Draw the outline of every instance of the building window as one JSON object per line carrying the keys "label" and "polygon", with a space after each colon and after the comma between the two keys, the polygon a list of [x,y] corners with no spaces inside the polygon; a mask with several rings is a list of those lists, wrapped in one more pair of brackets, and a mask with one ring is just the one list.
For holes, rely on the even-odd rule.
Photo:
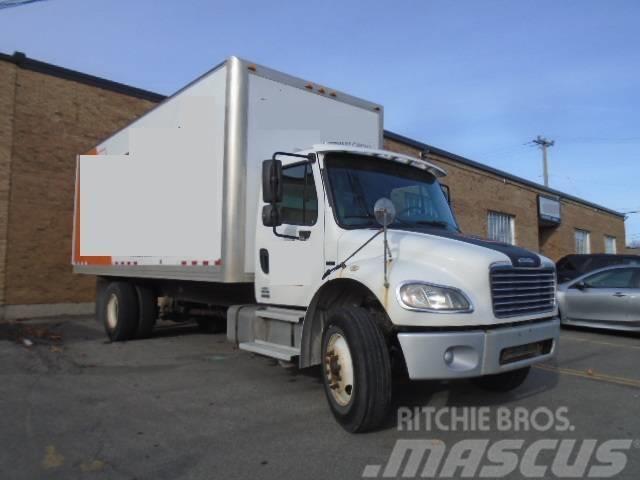
{"label": "building window", "polygon": [[605,247],[605,253],[610,254],[615,254],[617,253],[616,242],[616,237],[605,235],[604,239]]}
{"label": "building window", "polygon": [[312,226],[316,223],[318,214],[318,208],[317,197],[311,165],[305,162],[305,163],[282,168],[283,198],[281,205],[281,218],[283,224]]}
{"label": "building window", "polygon": [[514,216],[507,214],[489,211],[488,216],[488,238],[492,240],[498,241],[509,244],[515,244],[515,239]]}
{"label": "building window", "polygon": [[575,229],[575,252],[578,254],[590,254],[590,232],[585,230]]}

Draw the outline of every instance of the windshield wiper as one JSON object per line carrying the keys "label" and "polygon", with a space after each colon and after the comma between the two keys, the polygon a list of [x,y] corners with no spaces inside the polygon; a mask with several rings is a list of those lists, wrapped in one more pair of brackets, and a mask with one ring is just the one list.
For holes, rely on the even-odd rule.
{"label": "windshield wiper", "polygon": [[365,214],[347,215],[343,215],[342,218],[347,219],[375,219],[375,216],[371,214],[367,213]]}
{"label": "windshield wiper", "polygon": [[361,215],[346,215],[341,218],[344,220],[352,219],[365,220],[369,220],[366,222],[354,225],[349,226],[356,227],[368,227],[372,226],[376,224],[375,216],[368,214]]}
{"label": "windshield wiper", "polygon": [[422,225],[435,226],[444,228],[448,228],[450,225],[449,223],[445,221],[435,220],[417,220],[419,221],[410,222],[417,225]]}

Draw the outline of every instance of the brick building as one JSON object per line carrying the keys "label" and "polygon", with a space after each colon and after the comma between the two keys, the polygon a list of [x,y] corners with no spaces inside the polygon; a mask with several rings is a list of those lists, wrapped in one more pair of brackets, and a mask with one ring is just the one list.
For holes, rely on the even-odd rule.
{"label": "brick building", "polygon": [[[12,56],[0,54],[0,319],[91,311],[94,291],[94,279],[72,274],[70,267],[75,163],[76,154],[86,151],[154,106],[165,97],[157,94],[34,60],[17,53]],[[449,174],[445,179],[459,223],[464,232],[513,242],[556,259],[579,248],[590,252],[623,251],[625,238],[624,215],[578,198],[556,191],[392,132],[385,132],[385,148],[427,158],[445,168]]]}

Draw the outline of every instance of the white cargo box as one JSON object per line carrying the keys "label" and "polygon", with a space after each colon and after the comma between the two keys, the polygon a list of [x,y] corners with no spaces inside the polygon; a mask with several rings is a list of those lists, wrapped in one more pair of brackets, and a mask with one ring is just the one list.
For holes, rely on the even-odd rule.
{"label": "white cargo box", "polygon": [[254,243],[261,163],[278,151],[296,152],[320,143],[343,143],[378,148],[382,146],[382,107],[322,86],[232,57],[169,98],[136,121],[97,146],[91,154],[79,156],[77,165],[73,255],[74,270],[78,273],[223,282],[252,282],[254,268]]}

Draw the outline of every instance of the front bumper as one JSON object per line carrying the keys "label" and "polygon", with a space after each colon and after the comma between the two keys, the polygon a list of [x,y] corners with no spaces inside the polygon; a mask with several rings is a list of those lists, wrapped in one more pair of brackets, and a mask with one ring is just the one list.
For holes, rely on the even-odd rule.
{"label": "front bumper", "polygon": [[[555,354],[559,338],[560,322],[557,317],[547,321],[489,329],[477,329],[465,331],[412,333],[398,333],[398,339],[402,349],[410,378],[416,380],[466,378],[500,373],[520,368],[552,358]],[[506,362],[504,350],[539,342],[546,346],[540,353],[528,358]]]}

